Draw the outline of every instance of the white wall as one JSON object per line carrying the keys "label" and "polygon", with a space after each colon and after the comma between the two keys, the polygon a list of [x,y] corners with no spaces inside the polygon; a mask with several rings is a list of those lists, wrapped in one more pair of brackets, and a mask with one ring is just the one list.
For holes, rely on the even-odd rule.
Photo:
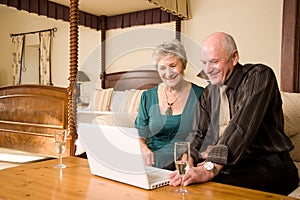
{"label": "white wall", "polygon": [[235,39],[239,50],[241,63],[263,63],[272,67],[276,74],[279,82],[281,51],[282,19],[283,0],[201,0],[190,0],[191,5],[192,19],[184,22],[183,25],[183,31],[186,36],[191,38],[196,41],[196,43],[201,44],[202,40],[210,33],[218,31],[223,31],[232,35]]}
{"label": "white wall", "polygon": [[[140,26],[129,28],[122,29],[108,30],[106,34],[106,72],[111,73],[121,71],[126,71],[134,69],[156,69],[152,64],[152,56],[153,48],[164,41],[174,39],[174,28],[175,24],[173,21],[172,23],[162,24],[150,25],[146,27]],[[98,84],[97,83],[99,80],[99,76],[101,72],[100,67],[101,62],[98,62],[99,56],[101,52],[100,43],[90,54],[82,64],[81,66],[83,71],[91,78],[91,82],[84,83],[84,89],[86,93],[90,96]]]}
{"label": "white wall", "polygon": [[[282,12],[283,0],[190,0],[192,15],[192,19],[182,22],[183,42],[187,49],[189,61],[189,65],[186,71],[186,78],[200,85],[205,85],[205,83],[195,76],[201,69],[198,56],[200,45],[203,39],[209,34],[216,31],[224,31],[232,35],[236,40],[240,54],[240,63],[264,63],[273,68],[279,81],[281,49],[281,34]],[[11,84],[11,42],[9,34],[57,27],[53,43],[52,65],[53,71],[53,81],[54,85],[66,87],[68,83],[67,79],[69,75],[69,24],[59,20],[49,19],[22,11],[17,12],[0,18],[1,35],[0,46],[0,86]],[[113,30],[107,32],[107,71],[112,72],[140,68],[154,68],[151,64],[152,60],[152,48],[162,42],[171,39],[175,37],[174,28],[174,23]],[[84,27],[80,27],[79,42],[79,70],[85,71],[92,81],[85,84],[85,91],[90,94],[99,79],[101,63],[100,58],[101,53],[99,45],[100,43],[100,32]]]}

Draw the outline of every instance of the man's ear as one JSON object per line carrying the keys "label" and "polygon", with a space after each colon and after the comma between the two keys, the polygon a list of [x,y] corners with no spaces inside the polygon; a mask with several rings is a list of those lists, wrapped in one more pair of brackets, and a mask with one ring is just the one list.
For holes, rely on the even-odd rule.
{"label": "man's ear", "polygon": [[233,66],[234,66],[238,63],[239,59],[239,54],[237,50],[233,53],[233,57],[232,55],[233,59],[232,57],[233,61]]}

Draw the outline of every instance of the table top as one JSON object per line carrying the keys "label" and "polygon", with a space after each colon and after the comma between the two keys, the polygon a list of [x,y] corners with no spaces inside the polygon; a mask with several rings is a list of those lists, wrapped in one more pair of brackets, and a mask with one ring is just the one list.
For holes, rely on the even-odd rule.
{"label": "table top", "polygon": [[112,199],[133,200],[137,199],[142,200],[158,200],[156,199],[164,200],[179,199],[183,200],[198,199],[230,200],[235,199],[253,199],[257,200],[262,199],[294,199],[285,196],[237,187],[211,182],[200,184],[196,184],[186,187],[191,193],[184,195],[173,192],[178,187],[168,186],[149,191],[139,188],[114,181],[96,176],[91,174],[87,160],[82,158],[74,157],[68,157],[63,159],[63,163],[69,167],[62,169],[57,169],[53,167],[59,161],[56,159],[31,163],[11,168],[0,170],[0,199],[56,199],[70,199],[74,200],[81,199]]}

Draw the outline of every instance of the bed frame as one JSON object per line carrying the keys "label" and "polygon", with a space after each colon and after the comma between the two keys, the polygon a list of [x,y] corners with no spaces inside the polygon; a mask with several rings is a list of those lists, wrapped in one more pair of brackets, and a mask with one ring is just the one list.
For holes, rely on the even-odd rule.
{"label": "bed frame", "polygon": [[131,70],[133,71],[129,71],[117,72],[108,74],[102,73],[101,79],[102,83],[101,85],[103,89],[108,88],[113,88],[118,91],[122,91],[130,89],[148,89],[153,87],[157,85],[161,82],[161,80],[157,71],[155,70]]}
{"label": "bed frame", "polygon": [[[56,156],[57,155],[54,149],[54,132],[60,130],[66,130],[67,126],[67,103],[68,101],[66,88],[62,88],[53,86],[31,85],[15,85],[17,86],[0,87],[0,147],[52,156]],[[69,135],[65,155],[72,155],[71,150],[74,145],[72,143],[72,139]]]}

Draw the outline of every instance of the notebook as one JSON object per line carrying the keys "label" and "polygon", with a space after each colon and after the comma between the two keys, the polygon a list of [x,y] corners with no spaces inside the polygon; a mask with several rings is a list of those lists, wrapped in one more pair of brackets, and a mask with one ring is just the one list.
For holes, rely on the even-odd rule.
{"label": "notebook", "polygon": [[135,128],[111,126],[87,123],[79,123],[78,128],[78,138],[85,148],[90,168],[92,174],[95,175],[131,185],[149,190],[170,184],[168,176],[172,171],[157,168],[153,167],[145,166],[139,140],[138,130]]}

